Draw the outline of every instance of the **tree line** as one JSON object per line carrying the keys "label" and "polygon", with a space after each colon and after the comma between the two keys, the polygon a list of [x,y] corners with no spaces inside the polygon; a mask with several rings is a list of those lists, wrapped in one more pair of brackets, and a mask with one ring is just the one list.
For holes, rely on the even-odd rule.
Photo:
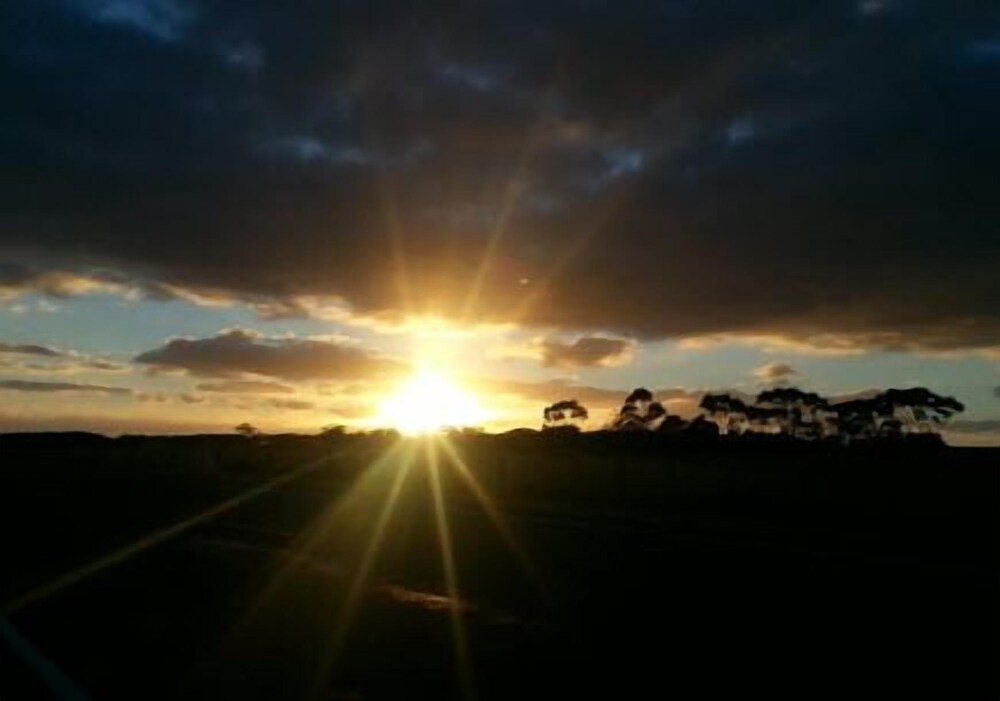
{"label": "tree line", "polygon": [[[699,402],[700,415],[689,421],[673,414],[646,388],[637,388],[626,397],[622,406],[603,427],[610,431],[652,431],[661,433],[696,432],[718,435],[775,434],[802,440],[839,439],[845,441],[900,437],[909,433],[932,434],[957,413],[964,411],[964,405],[953,397],[943,396],[922,387],[885,390],[873,396],[836,401],[793,387],[779,387],[761,391],[751,403],[729,393],[706,393]],[[558,401],[543,410],[543,430],[578,431],[589,417],[589,411],[575,399]]]}

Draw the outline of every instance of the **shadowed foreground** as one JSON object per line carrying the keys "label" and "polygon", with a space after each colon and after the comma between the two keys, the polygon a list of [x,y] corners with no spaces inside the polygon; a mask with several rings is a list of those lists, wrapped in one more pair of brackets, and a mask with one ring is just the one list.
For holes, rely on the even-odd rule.
{"label": "shadowed foreground", "polygon": [[627,437],[511,435],[404,441],[383,437],[276,437],[263,441],[226,437],[104,439],[86,435],[0,436],[0,593],[4,612],[0,690],[5,698],[280,698],[603,697],[652,693],[687,698],[752,692],[801,698],[842,694],[895,697],[916,692],[961,699],[997,697],[999,451],[899,445],[854,450],[822,445],[676,445]]}

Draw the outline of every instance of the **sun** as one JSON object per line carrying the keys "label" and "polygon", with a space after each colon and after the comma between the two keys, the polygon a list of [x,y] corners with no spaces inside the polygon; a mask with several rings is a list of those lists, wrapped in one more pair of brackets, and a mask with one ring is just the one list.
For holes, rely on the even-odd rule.
{"label": "sun", "polygon": [[437,372],[425,369],[418,371],[411,376],[388,398],[380,406],[376,421],[380,425],[391,427],[406,435],[418,435],[437,432],[447,427],[464,427],[477,425],[489,418],[489,414],[472,394],[462,388],[453,380]]}

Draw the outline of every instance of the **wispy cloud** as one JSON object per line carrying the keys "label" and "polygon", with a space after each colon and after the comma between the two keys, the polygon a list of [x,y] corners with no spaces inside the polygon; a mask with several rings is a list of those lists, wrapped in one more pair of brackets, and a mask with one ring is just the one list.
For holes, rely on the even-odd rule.
{"label": "wispy cloud", "polygon": [[133,395],[133,390],[129,388],[75,383],[15,380],[0,380],[0,389],[23,392],[55,393],[68,392],[91,393],[113,395]]}

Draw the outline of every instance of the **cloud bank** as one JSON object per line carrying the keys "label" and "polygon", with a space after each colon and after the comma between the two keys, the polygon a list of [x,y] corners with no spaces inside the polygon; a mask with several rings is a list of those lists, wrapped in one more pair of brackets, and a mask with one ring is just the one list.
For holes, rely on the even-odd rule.
{"label": "cloud bank", "polygon": [[[997,6],[978,2],[956,12],[941,2],[896,3],[860,13],[854,3],[586,3],[545,7],[521,1],[446,9],[416,3],[345,6],[308,0],[277,14],[253,3],[8,3],[0,17],[0,40],[6,48],[0,210],[0,295],[36,291],[55,296],[100,292],[258,304],[263,309],[307,312],[303,299],[336,300],[361,315],[392,320],[414,313],[646,339],[720,334],[778,338],[822,349],[997,353],[1000,348],[999,201],[992,164],[1000,160],[1000,104],[986,87],[1000,81],[1000,60],[980,47],[1000,22]],[[211,362],[191,361],[199,372],[215,372]]]}

